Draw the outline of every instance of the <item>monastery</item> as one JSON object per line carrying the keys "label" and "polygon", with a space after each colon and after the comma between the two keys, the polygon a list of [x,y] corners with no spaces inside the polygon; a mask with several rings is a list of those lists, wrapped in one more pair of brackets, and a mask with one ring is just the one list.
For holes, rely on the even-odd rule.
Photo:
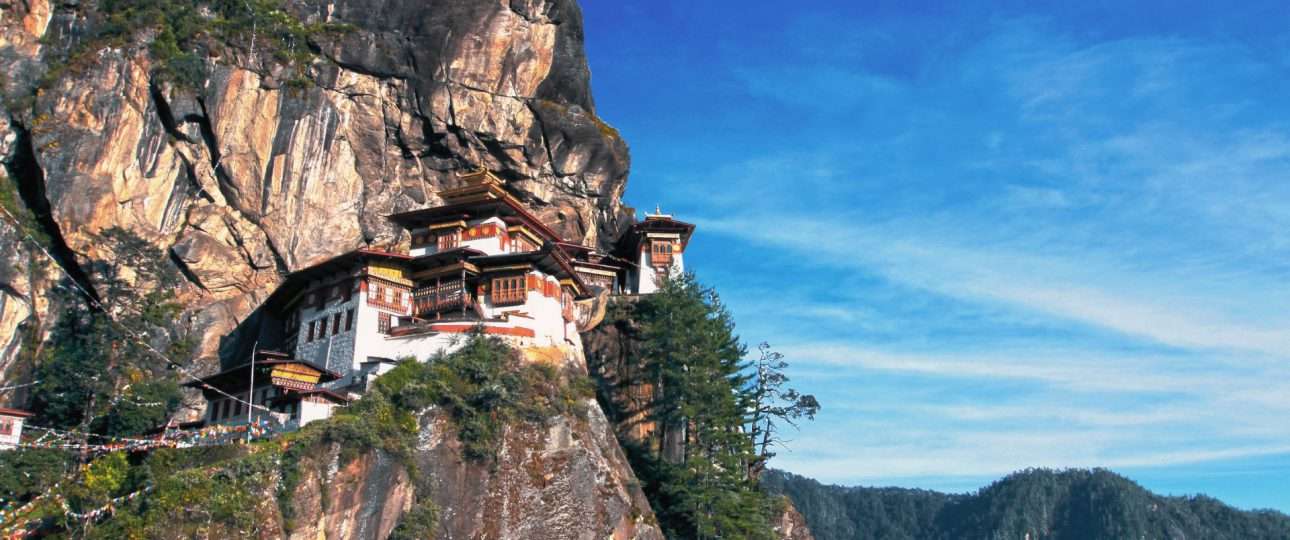
{"label": "monastery", "polygon": [[655,293],[662,277],[683,272],[683,254],[695,227],[657,211],[631,227],[610,254],[566,240],[544,224],[492,174],[483,170],[460,176],[463,186],[439,192],[441,206],[387,216],[412,236],[408,249],[397,252],[361,248],[290,274],[262,305],[255,323],[256,346],[239,361],[226,362],[224,371],[187,384],[201,389],[208,402],[203,424],[243,424],[253,417],[238,399],[257,404],[256,421],[275,420],[293,428],[330,415],[333,409],[362,394],[374,378],[392,369],[401,358],[425,361],[462,343],[464,334],[477,331],[503,338],[518,347],[581,348],[579,331],[591,315],[590,299],[603,295],[635,295]]}

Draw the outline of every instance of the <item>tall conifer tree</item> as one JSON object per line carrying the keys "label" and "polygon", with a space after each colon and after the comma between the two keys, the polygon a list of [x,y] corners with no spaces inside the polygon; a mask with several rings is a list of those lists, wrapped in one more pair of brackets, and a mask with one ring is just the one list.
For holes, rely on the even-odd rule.
{"label": "tall conifer tree", "polygon": [[750,439],[742,432],[749,406],[747,365],[743,358],[746,350],[734,333],[733,319],[713,290],[698,283],[691,273],[665,280],[659,292],[642,298],[637,306],[641,343],[640,360],[654,396],[649,416],[656,424],[650,491],[663,526],[672,536],[682,538],[769,538],[769,501],[746,475],[748,465],[756,459]]}

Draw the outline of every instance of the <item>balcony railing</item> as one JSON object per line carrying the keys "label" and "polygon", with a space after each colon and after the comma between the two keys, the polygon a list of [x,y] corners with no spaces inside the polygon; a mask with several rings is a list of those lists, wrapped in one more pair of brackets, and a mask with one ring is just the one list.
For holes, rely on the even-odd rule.
{"label": "balcony railing", "polygon": [[413,299],[416,315],[420,317],[454,309],[458,309],[469,305],[470,298],[461,280],[417,289],[413,292]]}

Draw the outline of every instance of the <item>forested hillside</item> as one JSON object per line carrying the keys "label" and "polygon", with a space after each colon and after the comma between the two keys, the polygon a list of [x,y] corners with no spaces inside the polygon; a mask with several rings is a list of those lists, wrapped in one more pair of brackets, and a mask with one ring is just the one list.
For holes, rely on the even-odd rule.
{"label": "forested hillside", "polygon": [[805,518],[816,538],[821,540],[882,539],[1121,539],[1126,538],[1175,539],[1290,539],[1290,517],[1274,511],[1240,511],[1208,496],[1170,497],[1155,495],[1125,477],[1100,470],[1029,470],[1009,475],[974,494],[954,495],[916,489],[826,486],[808,478],[773,470],[763,478],[763,486],[772,492],[788,495]]}

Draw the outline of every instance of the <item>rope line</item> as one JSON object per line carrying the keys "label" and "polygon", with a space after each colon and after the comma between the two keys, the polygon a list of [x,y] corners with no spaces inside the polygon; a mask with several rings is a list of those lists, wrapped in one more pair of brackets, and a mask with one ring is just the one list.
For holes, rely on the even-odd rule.
{"label": "rope line", "polygon": [[[134,331],[116,320],[113,316],[111,311],[89,291],[76,280],[41,244],[34,239],[17,218],[12,215],[4,206],[0,204],[0,211],[13,222],[15,229],[22,232],[28,242],[33,245],[50,260],[59,271],[70,280],[73,285],[98,309],[103,312],[110,322],[134,341],[145,348],[148,352],[170,365],[183,374],[199,382],[201,378],[196,376],[182,365],[166,356],[144,340]],[[203,389],[207,389],[250,407],[267,411],[268,409],[202,382],[199,384]]]}

